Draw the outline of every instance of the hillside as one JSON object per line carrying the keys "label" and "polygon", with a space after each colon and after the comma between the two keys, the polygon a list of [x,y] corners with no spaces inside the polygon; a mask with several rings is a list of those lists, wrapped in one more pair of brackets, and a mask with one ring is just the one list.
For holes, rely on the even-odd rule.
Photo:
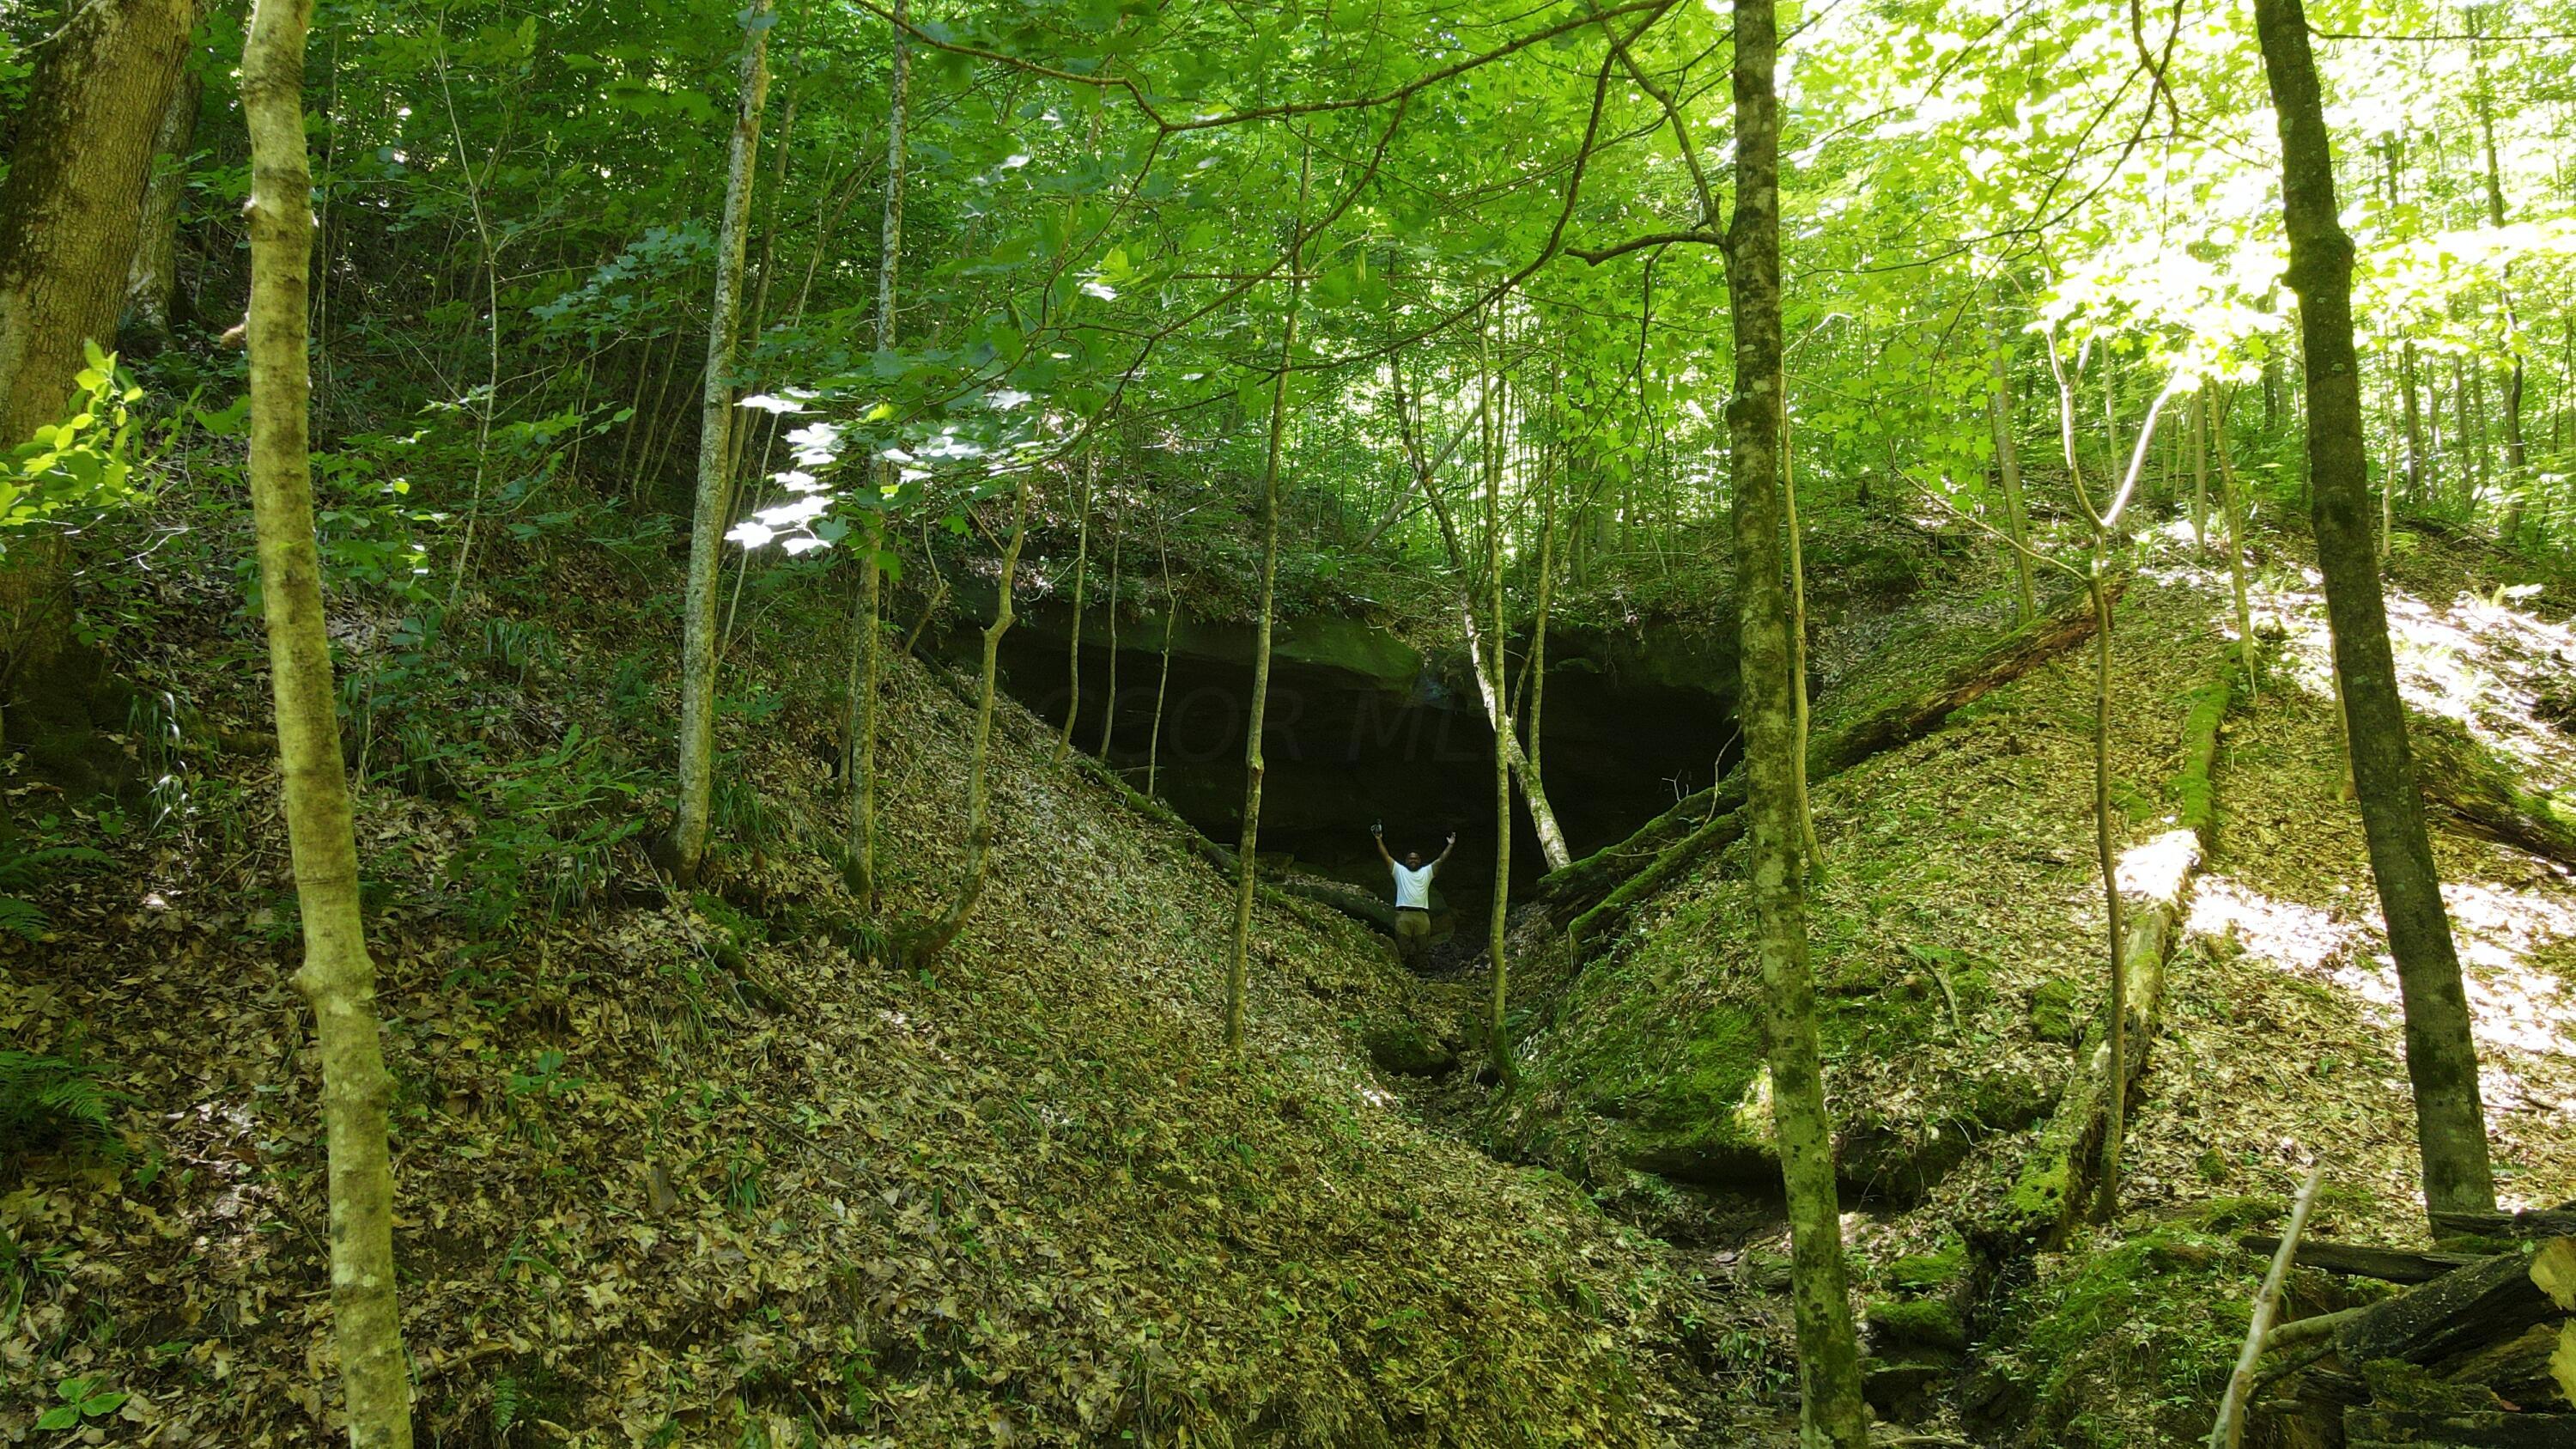
{"label": "hillside", "polygon": [[[1231,883],[1076,767],[1052,762],[1053,731],[1005,703],[994,764],[1002,834],[985,903],[949,957],[919,975],[877,959],[821,854],[837,789],[797,738],[801,699],[734,716],[725,741],[749,787],[726,808],[743,827],[711,891],[677,892],[649,874],[632,837],[596,847],[595,876],[547,906],[543,889],[640,809],[621,785],[591,802],[560,797],[618,779],[665,683],[600,688],[655,611],[594,604],[593,633],[545,634],[478,599],[480,630],[449,629],[422,706],[513,721],[579,770],[528,771],[512,815],[379,784],[359,797],[395,1100],[407,1333],[420,1369],[423,1423],[448,1444],[567,1442],[1003,1442],[1686,1442],[1730,1372],[1712,1335],[1737,1309],[1670,1250],[1607,1221],[1563,1179],[1506,1166],[1412,1122],[1368,1064],[1366,1040],[1454,1037],[1455,1026],[1358,924],[1284,896],[1262,904],[1251,1052],[1228,1064],[1217,1042]],[[67,854],[32,898],[49,930],[6,946],[0,1026],[32,1052],[88,1063],[124,1150],[83,1171],[37,1160],[0,1197],[9,1287],[0,1424],[21,1435],[67,1377],[126,1391],[122,1431],[149,1443],[306,1443],[331,1420],[319,1299],[323,1174],[303,1013],[283,980],[296,952],[270,761],[200,753],[202,739],[256,724],[254,680],[189,667],[161,681],[191,699],[188,824],[154,829],[81,811],[42,816]],[[892,913],[939,905],[957,866],[971,708],[936,671],[908,664],[890,678]],[[423,769],[498,769],[490,736],[453,735]],[[520,674],[483,653],[512,632],[545,661]],[[556,559],[552,579],[598,581],[578,559]],[[198,642],[237,637],[240,621],[209,618]],[[792,690],[793,659],[759,660]]]}

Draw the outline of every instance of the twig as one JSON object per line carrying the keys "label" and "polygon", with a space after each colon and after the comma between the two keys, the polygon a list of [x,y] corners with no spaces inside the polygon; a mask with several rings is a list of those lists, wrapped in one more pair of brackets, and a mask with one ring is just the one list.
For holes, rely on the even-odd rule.
{"label": "twig", "polygon": [[2324,1172],[2322,1159],[2309,1172],[2295,1200],[2291,1216],[2254,1304],[2247,1336],[2223,1398],[2208,1441],[2209,1449],[2238,1449],[2243,1433],[2244,1407],[2252,1389],[2281,1288],[2294,1259],[2298,1240],[2303,1232]]}

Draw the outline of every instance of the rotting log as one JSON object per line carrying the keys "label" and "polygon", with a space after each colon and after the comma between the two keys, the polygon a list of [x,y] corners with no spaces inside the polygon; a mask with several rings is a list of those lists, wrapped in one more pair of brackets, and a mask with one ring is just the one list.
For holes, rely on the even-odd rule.
{"label": "rotting log", "polygon": [[2374,1306],[2338,1331],[2334,1340],[2336,1354],[2349,1366],[2392,1358],[2421,1366],[2470,1353],[2576,1308],[2576,1237],[2545,1239],[2532,1254],[2508,1253],[2474,1263]]}
{"label": "rotting log", "polygon": [[2130,882],[2128,918],[2119,959],[2126,1010],[2121,1081],[2113,1085],[2107,1015],[2090,1025],[2075,1056],[2077,1067],[2006,1200],[2001,1220],[1981,1235],[1996,1257],[2008,1250],[2057,1247],[2077,1221],[2096,1184],[2114,1089],[2125,1095],[2142,1075],[2159,1016],[2167,959],[2180,932],[2185,898],[2203,860],[2214,797],[2212,783],[2228,687],[2223,676],[2190,691],[2179,742],[2182,765],[2167,787],[2177,803],[2175,836],[2159,880]]}
{"label": "rotting log", "polygon": [[2356,1407],[2346,1411],[2344,1424],[2346,1449],[2426,1449],[2430,1445],[2448,1449],[2565,1449],[2576,1442],[2576,1415],[2514,1412],[2383,1408]]}
{"label": "rotting log", "polygon": [[2439,1234],[2510,1238],[2576,1237],[2576,1201],[2546,1209],[2529,1209],[2516,1212],[2438,1211],[2430,1215],[2434,1230]]}
{"label": "rotting log", "polygon": [[2420,789],[2427,801],[2446,810],[2481,833],[2564,863],[2576,864],[2576,800],[2533,788],[2494,751],[2473,739],[2456,720],[2411,711],[2408,731],[2418,765]]}
{"label": "rotting log", "polygon": [[[2481,1260],[2480,1255],[2394,1249],[2307,1239],[2297,1245],[2296,1266],[2343,1275],[2409,1285],[2428,1282]],[[2268,1235],[2250,1234],[2239,1237],[2239,1245],[2251,1252],[2268,1255],[2276,1251],[2281,1239]]]}
{"label": "rotting log", "polygon": [[[1597,939],[1611,932],[1633,904],[1648,897],[1709,851],[1722,849],[1743,833],[1737,813],[1746,799],[1741,770],[1682,800],[1623,840],[1543,876],[1533,894],[1553,921],[1572,922],[1577,939]],[[2061,600],[2040,617],[2002,636],[1931,688],[1883,702],[1846,726],[1820,735],[1808,748],[1807,775],[1810,786],[1888,751],[1937,731],[1956,710],[2019,678],[2089,637],[2095,623],[2088,596],[2080,591]],[[2113,582],[2114,597],[2126,581]]]}
{"label": "rotting log", "polygon": [[2536,1324],[2519,1334],[2434,1366],[2434,1373],[2449,1382],[2480,1385],[2523,1410],[2566,1410],[2576,1398],[2576,1319]]}

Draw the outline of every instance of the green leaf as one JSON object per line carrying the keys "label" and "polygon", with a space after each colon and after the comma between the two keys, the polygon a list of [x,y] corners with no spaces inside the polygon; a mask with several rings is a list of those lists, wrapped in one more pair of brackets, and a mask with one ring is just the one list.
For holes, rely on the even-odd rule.
{"label": "green leaf", "polygon": [[77,1406],[67,1404],[50,1409],[37,1420],[36,1428],[40,1430],[61,1430],[77,1427],[80,1416]]}

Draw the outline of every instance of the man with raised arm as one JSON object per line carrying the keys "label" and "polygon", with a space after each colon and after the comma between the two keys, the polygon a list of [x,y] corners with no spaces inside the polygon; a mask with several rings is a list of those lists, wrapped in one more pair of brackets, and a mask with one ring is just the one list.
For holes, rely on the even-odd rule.
{"label": "man with raised arm", "polygon": [[1395,859],[1384,844],[1382,823],[1373,824],[1371,833],[1378,852],[1391,868],[1394,883],[1396,912],[1395,937],[1399,956],[1408,967],[1418,968],[1427,952],[1431,935],[1430,892],[1434,874],[1456,845],[1457,833],[1451,830],[1442,853],[1426,864],[1418,851],[1409,851],[1401,862]]}

